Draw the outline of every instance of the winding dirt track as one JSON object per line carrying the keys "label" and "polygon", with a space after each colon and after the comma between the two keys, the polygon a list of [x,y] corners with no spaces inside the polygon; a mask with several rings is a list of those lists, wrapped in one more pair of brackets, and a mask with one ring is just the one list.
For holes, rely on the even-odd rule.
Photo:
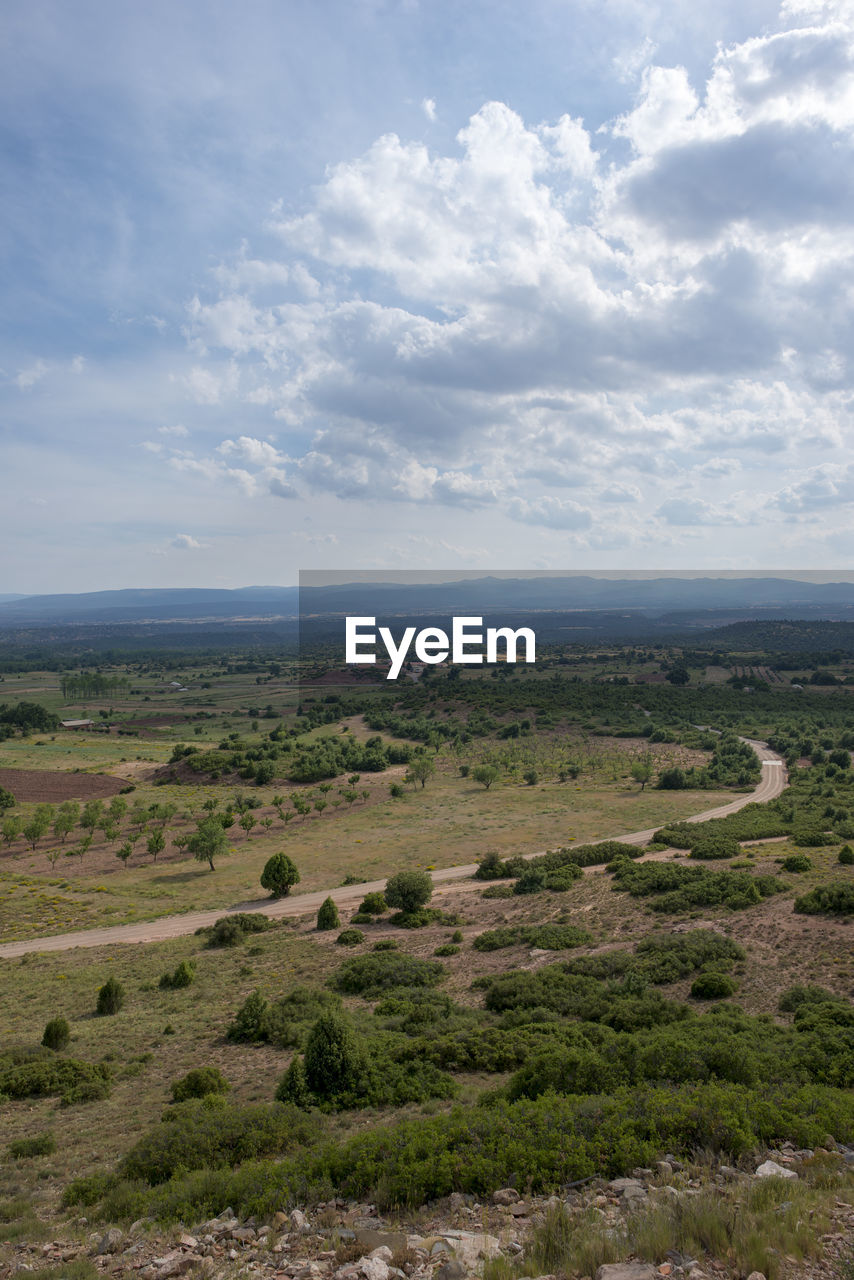
{"label": "winding dirt track", "polygon": [[[299,916],[317,911],[326,897],[332,897],[337,905],[347,907],[360,900],[366,893],[383,889],[386,882],[382,880],[355,885],[315,891],[278,900],[264,899],[250,901],[214,910],[173,915],[135,924],[111,926],[13,942],[0,945],[0,958],[15,958],[31,952],[60,952],[75,948],[152,942],[188,935],[203,927],[211,926],[224,915],[240,912],[261,912],[272,918]],[[732,814],[751,802],[767,802],[779,795],[788,783],[783,759],[761,742],[748,740],[762,762],[762,777],[755,790],[732,801],[688,818],[689,823]],[[447,887],[477,889],[483,886],[477,881],[467,886],[454,883],[473,876],[478,864],[472,863],[434,871],[431,876],[438,892]],[[656,827],[615,837],[626,843],[643,844],[652,838]],[[531,858],[544,851],[538,851],[524,856]],[[597,868],[585,868],[589,873]]]}

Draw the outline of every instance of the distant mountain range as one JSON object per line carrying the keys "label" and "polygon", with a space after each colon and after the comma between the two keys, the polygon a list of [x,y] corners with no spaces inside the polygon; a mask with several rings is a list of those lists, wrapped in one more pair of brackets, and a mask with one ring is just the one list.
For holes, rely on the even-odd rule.
{"label": "distant mountain range", "polygon": [[[0,595],[0,631],[79,624],[83,625],[185,622],[220,624],[227,621],[297,618],[301,604],[303,616],[361,614],[383,617],[449,614],[618,611],[650,619],[677,614],[682,625],[705,627],[721,624],[720,610],[732,615],[725,620],[773,615],[799,619],[823,618],[849,620],[854,616],[854,582],[808,582],[800,579],[762,576],[747,578],[710,577],[606,578],[590,576],[506,578],[488,576],[442,583],[397,582],[350,583],[305,587],[252,586],[233,590],[200,588],[132,589],[74,594],[34,595]],[[719,614],[716,618],[699,616],[707,611]]]}

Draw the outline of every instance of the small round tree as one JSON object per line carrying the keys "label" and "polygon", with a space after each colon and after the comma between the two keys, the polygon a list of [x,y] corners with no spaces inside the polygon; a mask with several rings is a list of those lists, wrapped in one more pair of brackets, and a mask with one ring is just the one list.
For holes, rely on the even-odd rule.
{"label": "small round tree", "polygon": [[98,1015],[105,1016],[117,1014],[123,1005],[125,995],[123,986],[111,976],[98,992],[96,1011]]}
{"label": "small round tree", "polygon": [[284,853],[279,852],[275,854],[268,860],[263,869],[260,881],[262,887],[270,891],[271,895],[276,898],[288,895],[292,886],[300,881],[300,874],[292,860]]}
{"label": "small round tree", "polygon": [[59,1053],[66,1048],[70,1039],[70,1026],[64,1017],[58,1016],[47,1023],[43,1034],[42,1045]]}
{"label": "small round tree", "polygon": [[340,920],[338,910],[334,901],[331,897],[327,897],[322,904],[319,910],[317,918],[317,929],[320,931],[326,931],[336,929],[340,926]]}
{"label": "small round tree", "polygon": [[406,914],[415,912],[429,901],[432,894],[433,884],[430,876],[426,872],[411,870],[397,873],[388,880],[384,894],[386,902],[389,906],[397,908]]}
{"label": "small round tree", "polygon": [[187,847],[196,860],[203,862],[207,861],[212,872],[214,868],[214,859],[225,855],[228,851],[228,840],[222,822],[218,817],[212,815],[198,822],[196,831],[189,839]]}
{"label": "small round tree", "polygon": [[214,1065],[193,1069],[180,1079],[172,1083],[171,1090],[174,1102],[181,1102],[196,1098],[201,1098],[214,1094],[223,1094],[228,1092],[231,1086],[219,1070]]}
{"label": "small round tree", "polygon": [[488,764],[485,764],[475,767],[471,772],[472,779],[482,785],[487,791],[498,778],[500,770],[495,766]]}

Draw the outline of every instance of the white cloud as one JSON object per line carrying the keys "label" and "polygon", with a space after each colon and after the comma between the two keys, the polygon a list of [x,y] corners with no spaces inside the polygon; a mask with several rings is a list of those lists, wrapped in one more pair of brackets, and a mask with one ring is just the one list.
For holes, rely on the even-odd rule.
{"label": "white cloud", "polygon": [[437,116],[436,103],[433,98],[425,97],[422,101],[421,106],[424,113],[428,120],[432,122],[436,120]]}
{"label": "white cloud", "polygon": [[202,549],[207,545],[201,542],[191,535],[184,533],[176,535],[170,542],[170,547],[181,550],[193,550]]}
{"label": "white cloud", "polygon": [[46,376],[49,370],[47,363],[43,360],[39,359],[29,366],[19,371],[15,379],[17,386],[22,390],[28,390],[32,388]]}
{"label": "white cloud", "polygon": [[546,528],[572,531],[588,529],[592,523],[592,517],[590,511],[574,501],[545,496],[537,499],[528,500],[517,498],[510,503],[508,515],[513,519],[523,523],[542,526]]}

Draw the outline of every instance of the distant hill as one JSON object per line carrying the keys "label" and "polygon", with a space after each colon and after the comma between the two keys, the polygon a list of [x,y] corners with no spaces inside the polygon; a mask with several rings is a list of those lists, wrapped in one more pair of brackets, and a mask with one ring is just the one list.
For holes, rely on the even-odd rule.
{"label": "distant hill", "polygon": [[760,619],[738,622],[731,625],[705,631],[702,635],[702,646],[728,651],[745,652],[754,651],[784,655],[793,654],[825,654],[836,653],[847,655],[854,653],[854,621],[785,619],[781,620]]}
{"label": "distant hill", "polygon": [[258,586],[237,589],[177,588],[128,589],[77,594],[62,594],[18,597],[0,601],[0,629],[73,623],[106,624],[121,622],[153,622],[295,617],[298,611],[298,589],[294,587],[272,587]]}

